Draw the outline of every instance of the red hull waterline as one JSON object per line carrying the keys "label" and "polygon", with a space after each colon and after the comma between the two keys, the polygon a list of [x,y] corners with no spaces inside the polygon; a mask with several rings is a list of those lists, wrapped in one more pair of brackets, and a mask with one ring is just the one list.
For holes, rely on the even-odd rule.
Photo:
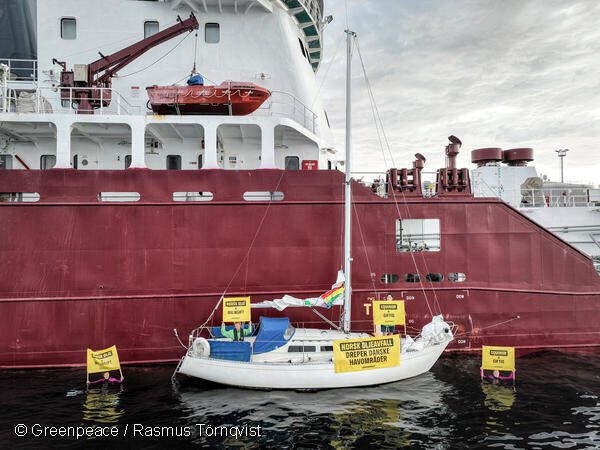
{"label": "red hull waterline", "polygon": [[225,82],[217,86],[153,86],[147,88],[150,106],[156,114],[171,115],[225,115],[242,116],[252,114],[271,96],[269,91],[253,83],[243,82]]}
{"label": "red hull waterline", "polygon": [[[133,169],[122,171],[82,171],[55,169],[44,171],[0,171],[0,192],[38,192],[41,199],[36,203],[0,203],[0,318],[0,368],[27,368],[81,365],[85,360],[85,349],[117,345],[122,361],[132,363],[174,361],[184,352],[173,333],[176,328],[183,339],[209,316],[227,285],[229,294],[248,294],[255,302],[289,293],[298,296],[319,294],[330,287],[342,260],[343,174],[333,171],[228,170],[164,171]],[[600,280],[589,258],[499,200],[462,197],[433,198],[401,197],[397,201],[380,198],[361,185],[354,183],[352,329],[371,331],[370,300],[388,294],[405,299],[409,329],[418,329],[438,312],[458,324],[459,332],[452,350],[472,351],[484,344],[509,345],[524,350],[548,348],[580,349],[600,346]],[[441,248],[440,252],[398,253],[395,234],[397,218],[440,218]],[[139,202],[123,203],[98,202],[98,192],[139,192]],[[294,322],[312,327],[324,324],[312,311],[299,308],[286,310]],[[212,202],[173,202],[173,192],[213,192]],[[283,201],[244,201],[244,192],[277,191],[284,193]],[[406,273],[443,273],[442,282],[409,283],[403,280]],[[465,282],[449,282],[447,273],[466,273]],[[253,321],[261,315],[282,315],[274,310],[253,310]],[[338,307],[323,312],[331,321],[340,319]],[[220,311],[213,322],[220,324]]]}

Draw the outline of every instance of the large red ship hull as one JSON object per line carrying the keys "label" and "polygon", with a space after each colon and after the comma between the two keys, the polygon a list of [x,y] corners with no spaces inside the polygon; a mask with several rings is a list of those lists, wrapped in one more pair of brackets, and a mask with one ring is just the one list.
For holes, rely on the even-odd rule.
{"label": "large red ship hull", "polygon": [[[184,341],[191,330],[206,320],[227,285],[229,294],[247,293],[256,301],[288,294],[312,296],[329,288],[342,261],[343,174],[331,171],[156,171],[133,169],[122,171],[54,170],[44,171],[0,171],[0,192],[36,192],[41,195],[38,203],[0,203],[0,368],[45,367],[83,364],[87,347],[102,348],[116,343],[124,362],[159,362],[179,359],[183,351],[173,332],[176,328]],[[417,329],[438,311],[460,328],[453,350],[476,350],[483,344],[511,345],[526,351],[544,348],[582,349],[600,346],[600,280],[589,258],[499,200],[462,197],[428,199],[409,197],[393,200],[379,198],[360,185],[354,187],[352,324],[355,330],[373,331],[369,300],[388,293],[405,298],[409,327]],[[403,253],[397,251],[395,230],[397,218],[440,218],[441,252]],[[139,202],[113,204],[98,201],[98,192],[139,192]],[[309,310],[298,308],[285,311],[295,323],[323,327],[323,322]],[[243,192],[278,191],[285,193],[282,202],[245,202]],[[173,202],[172,192],[213,192],[212,202]],[[444,273],[443,282],[418,284],[403,281],[404,273]],[[464,282],[450,282],[446,274],[456,272],[467,274]],[[399,274],[399,282],[383,283],[383,274]],[[331,320],[339,320],[339,308],[324,311]],[[253,315],[281,315],[273,310],[254,311]],[[214,324],[221,323],[218,311]]]}

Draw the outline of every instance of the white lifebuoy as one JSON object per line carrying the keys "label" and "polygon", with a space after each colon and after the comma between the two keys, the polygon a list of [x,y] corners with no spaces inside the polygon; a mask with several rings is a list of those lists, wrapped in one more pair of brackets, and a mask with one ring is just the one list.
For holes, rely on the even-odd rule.
{"label": "white lifebuoy", "polygon": [[200,337],[195,339],[192,345],[192,349],[195,356],[202,357],[206,357],[210,356],[210,344],[207,339]]}

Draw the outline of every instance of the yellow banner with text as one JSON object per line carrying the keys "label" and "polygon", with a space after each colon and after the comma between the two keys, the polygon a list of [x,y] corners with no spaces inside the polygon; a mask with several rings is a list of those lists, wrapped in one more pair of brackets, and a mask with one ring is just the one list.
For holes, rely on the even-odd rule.
{"label": "yellow banner with text", "polygon": [[99,351],[94,351],[88,348],[87,351],[87,373],[89,374],[107,372],[115,370],[120,370],[120,364],[116,346],[114,345],[110,347]]}
{"label": "yellow banner with text", "polygon": [[232,297],[232,298],[223,298],[223,308],[222,312],[223,318],[223,322],[251,322],[251,306],[250,297]]}
{"label": "yellow banner with text", "polygon": [[334,365],[336,373],[359,371],[392,367],[400,365],[400,335],[393,335],[390,336],[341,340],[334,341]]}
{"label": "yellow banner with text", "polygon": [[515,351],[514,347],[506,347],[484,346],[482,348],[482,370],[515,371]]}
{"label": "yellow banner with text", "polygon": [[375,325],[405,325],[405,308],[404,301],[400,300],[389,300],[387,301],[373,301],[373,320]]}

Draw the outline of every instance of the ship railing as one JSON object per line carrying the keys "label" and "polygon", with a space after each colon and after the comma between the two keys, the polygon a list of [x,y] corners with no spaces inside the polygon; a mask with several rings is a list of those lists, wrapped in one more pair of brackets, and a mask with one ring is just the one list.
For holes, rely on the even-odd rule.
{"label": "ship railing", "polygon": [[257,115],[265,114],[271,116],[277,116],[290,118],[298,123],[308,130],[315,134],[317,133],[317,115],[303,103],[293,95],[287,92],[279,91],[272,91],[269,98],[256,112]]}
{"label": "ship railing", "polygon": [[[93,108],[86,109],[76,107],[81,103],[81,88],[73,87],[34,87],[18,86],[8,83],[3,92],[0,112],[35,113],[41,114],[50,113],[66,114],[91,113]],[[87,100],[99,106],[93,109],[93,113],[97,115],[141,115],[141,108],[130,103],[113,88],[85,88],[90,93]]]}
{"label": "ship railing", "polygon": [[38,81],[38,64],[37,60],[31,59],[22,59],[0,58],[0,66],[4,66],[7,73],[7,80],[11,83],[30,83]]}
{"label": "ship railing", "polygon": [[556,188],[529,189],[523,188],[519,189],[521,196],[521,207],[579,207],[600,206],[600,189],[571,187],[565,188]]}
{"label": "ship railing", "polygon": [[[72,114],[93,112],[91,107],[86,110],[76,105],[81,104],[83,89],[76,87],[42,87],[34,85],[17,85],[9,82],[1,86],[0,93],[0,112],[37,113],[59,113]],[[317,115],[309,108],[292,94],[281,91],[274,91],[268,100],[256,111],[256,115],[276,116],[288,118],[293,120],[311,132],[317,134],[318,128]],[[133,105],[114,88],[85,88],[85,92],[89,92],[86,99],[97,107],[92,109],[95,115],[139,115],[145,113],[139,105]]]}
{"label": "ship railing", "polygon": [[[386,179],[387,172],[379,171],[362,171],[360,172],[352,172],[353,178],[364,185],[372,188],[373,192],[383,198],[387,198]],[[436,194],[436,185],[435,181],[437,172],[423,171],[421,172],[422,186],[422,194],[424,198],[434,197]],[[396,196],[401,197],[402,193],[397,193]]]}

